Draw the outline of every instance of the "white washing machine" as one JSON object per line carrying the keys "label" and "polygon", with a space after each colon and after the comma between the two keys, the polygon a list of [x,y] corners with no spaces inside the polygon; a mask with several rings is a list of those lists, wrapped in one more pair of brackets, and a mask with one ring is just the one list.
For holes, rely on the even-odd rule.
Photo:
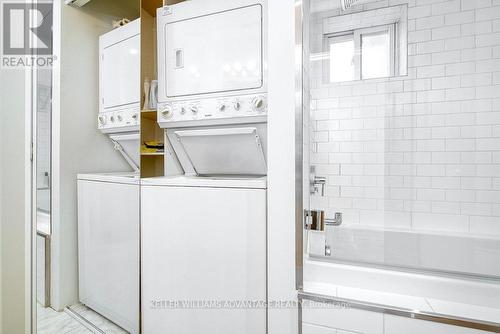
{"label": "white washing machine", "polygon": [[[266,333],[266,213],[266,179],[231,179],[188,177],[173,177],[171,178],[143,179],[141,189],[142,259],[143,333],[174,333],[178,334],[207,333],[217,333],[262,334]],[[242,303],[255,303],[251,306],[246,306]]]}
{"label": "white washing machine", "polygon": [[109,137],[115,148],[123,157],[133,170],[126,173],[95,173],[78,175],[78,249],[79,271],[79,299],[84,304],[133,334],[140,332],[140,222],[140,178],[139,174],[140,154],[140,87],[140,20],[135,20],[100,37],[99,73],[100,107],[97,121],[98,129]]}
{"label": "white washing machine", "polygon": [[267,198],[265,141],[266,135],[265,123],[239,123],[237,119],[235,124],[230,124],[203,126],[203,120],[198,126],[176,127],[173,121],[166,130],[166,160],[173,161],[166,170],[172,172],[176,164],[182,172],[182,176],[141,179],[142,301],[142,315],[143,333],[165,333],[188,334],[196,333],[247,334],[266,334],[266,280]]}
{"label": "white washing machine", "polygon": [[158,76],[159,82],[158,123],[165,131],[165,177],[141,180],[142,308],[143,334],[165,333],[186,334],[200,333],[239,334],[266,334],[266,290],[267,188],[266,182],[267,168],[266,157],[267,149],[266,58],[266,2],[261,0],[209,1],[189,1],[158,9]]}
{"label": "white washing machine", "polygon": [[79,298],[82,303],[99,313],[131,333],[139,333],[139,263],[140,259],[139,230],[139,194],[139,176],[135,173],[115,173],[101,174],[78,174],[78,247],[79,269]]}

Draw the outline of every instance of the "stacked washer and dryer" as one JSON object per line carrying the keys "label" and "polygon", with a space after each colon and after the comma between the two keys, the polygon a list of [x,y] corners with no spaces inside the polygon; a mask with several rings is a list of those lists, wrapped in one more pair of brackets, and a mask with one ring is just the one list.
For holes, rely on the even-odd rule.
{"label": "stacked washer and dryer", "polygon": [[267,12],[265,0],[189,1],[158,9],[157,16],[158,48],[158,122],[165,132],[165,177],[141,179],[142,301],[143,333],[174,333],[178,334],[215,333],[266,334],[266,307],[267,285],[266,281],[267,193],[267,102],[266,62]]}
{"label": "stacked washer and dryer", "polygon": [[81,302],[133,334],[140,333],[139,316],[140,262],[139,229],[140,189],[139,191],[140,138],[140,20],[135,20],[126,25],[101,36],[99,42],[99,84],[100,106],[97,121],[98,129],[109,137],[115,148],[129,164],[133,171],[124,173],[98,173],[78,175],[78,249],[79,271],[79,297]]}

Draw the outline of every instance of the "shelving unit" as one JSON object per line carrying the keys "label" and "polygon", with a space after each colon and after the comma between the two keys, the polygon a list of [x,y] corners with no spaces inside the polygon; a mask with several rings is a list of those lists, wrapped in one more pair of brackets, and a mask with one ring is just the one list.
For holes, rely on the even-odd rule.
{"label": "shelving unit", "polygon": [[147,141],[155,141],[162,142],[164,141],[163,130],[158,126],[156,112],[151,110],[143,110],[141,113],[141,177],[145,177],[164,176],[164,152],[142,152],[142,145]]}
{"label": "shelving unit", "polygon": [[[154,17],[156,13],[156,8],[162,7],[162,1],[150,0],[142,0],[141,19],[141,94],[142,97],[141,106],[144,102],[144,89],[143,84],[146,78],[150,80],[156,79],[156,21]],[[141,177],[152,177],[164,175],[164,156],[163,152],[142,152],[143,145],[147,141],[153,141],[164,142],[163,130],[158,127],[157,120],[157,115],[156,110],[145,109],[141,111]]]}
{"label": "shelving unit", "polygon": [[164,154],[164,152],[141,152],[141,156],[163,156]]}
{"label": "shelving unit", "polygon": [[157,113],[156,110],[142,110],[141,112],[142,118],[145,118],[156,121],[157,117]]}
{"label": "shelving unit", "polygon": [[[163,6],[163,0],[141,0],[141,96],[144,97],[143,84],[146,78],[153,81],[157,76],[156,41],[157,36],[156,31],[156,9]],[[153,141],[164,142],[164,131],[158,126],[156,110],[141,110],[141,148],[145,141]],[[164,152],[141,152],[141,177],[155,177],[164,175]],[[180,2],[184,0],[167,0],[165,4],[172,5]],[[144,105],[142,100],[141,105]]]}

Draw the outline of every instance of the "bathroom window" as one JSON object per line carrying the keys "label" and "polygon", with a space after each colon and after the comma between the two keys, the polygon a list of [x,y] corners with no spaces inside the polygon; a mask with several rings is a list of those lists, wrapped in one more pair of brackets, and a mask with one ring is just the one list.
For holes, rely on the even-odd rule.
{"label": "bathroom window", "polygon": [[355,80],[356,75],[354,34],[349,34],[347,35],[329,37],[329,50],[330,72],[330,82],[339,82]]}
{"label": "bathroom window", "polygon": [[341,82],[357,80],[379,78],[393,76],[395,72],[396,49],[395,44],[395,24],[355,30],[346,34],[337,34],[328,36],[329,68],[329,82]]}
{"label": "bathroom window", "polygon": [[407,5],[401,5],[362,12],[323,18],[323,40],[324,78],[326,83],[332,83],[379,78],[403,75],[407,75]]}
{"label": "bathroom window", "polygon": [[363,31],[358,31],[360,43],[361,71],[361,79],[367,79],[394,76],[395,59],[394,30],[395,32],[394,25],[384,26],[385,27],[367,29]]}

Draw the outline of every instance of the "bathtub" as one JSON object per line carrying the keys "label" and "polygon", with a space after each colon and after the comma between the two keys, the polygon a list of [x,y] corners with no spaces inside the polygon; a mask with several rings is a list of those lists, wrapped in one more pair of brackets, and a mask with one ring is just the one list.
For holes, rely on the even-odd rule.
{"label": "bathtub", "polygon": [[50,198],[51,194],[50,192],[50,188],[40,188],[38,189],[37,190],[37,209],[42,212],[50,212]]}
{"label": "bathtub", "polygon": [[[310,247],[310,257],[320,260],[355,263],[366,265],[399,268],[430,272],[482,278],[488,278],[500,280],[500,239],[497,237],[473,236],[461,234],[387,230],[346,226],[344,227],[328,227],[326,232],[311,232],[310,242],[315,244]],[[326,243],[330,248],[331,256],[325,257],[322,243]]]}
{"label": "bathtub", "polygon": [[[400,231],[387,231],[374,229],[353,227],[329,227],[327,233],[307,231],[309,256],[304,259],[303,292],[350,300],[361,301],[433,314],[441,314],[455,317],[495,323],[500,323],[500,244],[499,239],[458,235]],[[325,245],[330,246],[331,256],[322,256]]]}
{"label": "bathtub", "polygon": [[36,253],[37,259],[36,267],[37,291],[37,300],[42,306],[47,307],[50,305],[50,214],[41,210],[37,210],[37,230],[36,245],[37,249]]}
{"label": "bathtub", "polygon": [[37,210],[37,222],[36,220],[37,226],[37,233],[46,235],[50,235],[50,214],[43,210]]}

